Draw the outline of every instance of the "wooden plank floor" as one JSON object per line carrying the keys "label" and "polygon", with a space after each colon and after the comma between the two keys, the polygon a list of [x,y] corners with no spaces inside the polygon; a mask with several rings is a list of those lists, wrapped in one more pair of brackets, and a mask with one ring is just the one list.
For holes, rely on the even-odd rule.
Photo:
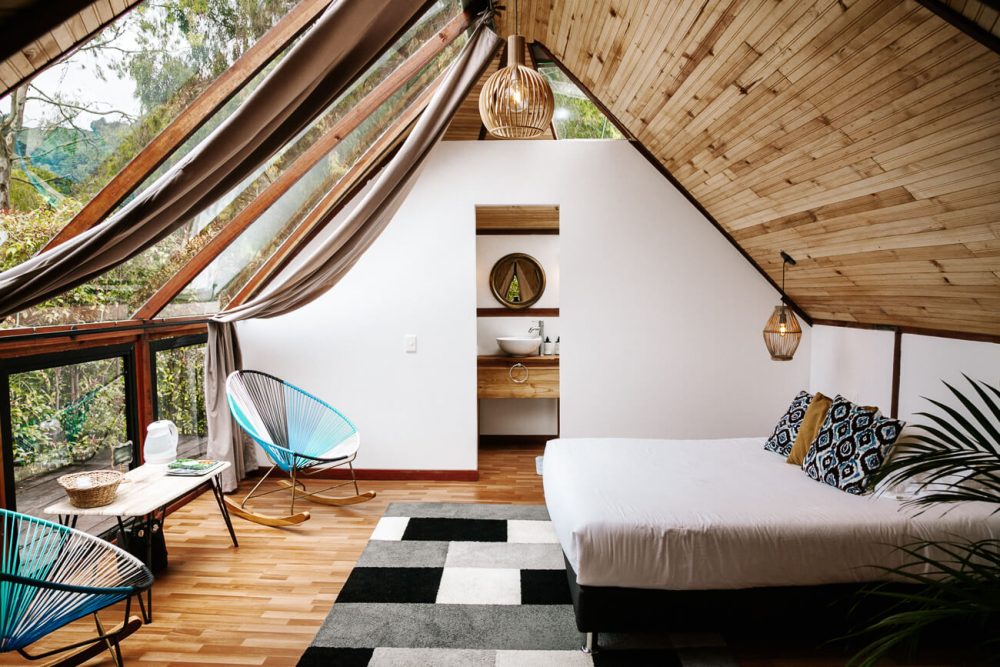
{"label": "wooden plank floor", "polygon": [[[233,517],[241,548],[233,549],[211,494],[204,494],[167,518],[166,533],[170,562],[169,570],[157,579],[154,591],[154,623],[143,627],[123,644],[126,663],[175,667],[194,665],[242,665],[279,666],[294,665],[319,628],[386,506],[392,502],[456,502],[543,503],[541,478],[536,475],[534,460],[542,448],[509,446],[484,449],[480,452],[480,482],[363,481],[363,490],[378,491],[375,500],[345,509],[311,505],[312,520],[288,529],[267,528]],[[844,658],[826,647],[732,647],[741,664],[754,667],[831,666],[844,664]],[[93,635],[93,623],[81,621],[55,634],[61,644]],[[287,495],[275,494],[262,500],[260,508],[277,514]],[[32,664],[13,654],[0,655],[0,665]],[[106,611],[103,617],[110,625],[118,621],[118,612]],[[87,665],[112,665],[106,653]]]}

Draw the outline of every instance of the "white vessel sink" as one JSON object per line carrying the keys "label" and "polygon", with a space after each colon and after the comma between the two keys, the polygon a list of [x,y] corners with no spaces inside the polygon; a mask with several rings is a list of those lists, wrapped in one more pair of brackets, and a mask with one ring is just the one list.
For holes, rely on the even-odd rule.
{"label": "white vessel sink", "polygon": [[511,356],[519,357],[526,356],[537,355],[539,347],[541,343],[541,338],[536,336],[532,337],[524,336],[517,336],[513,337],[499,337],[495,339],[502,351]]}

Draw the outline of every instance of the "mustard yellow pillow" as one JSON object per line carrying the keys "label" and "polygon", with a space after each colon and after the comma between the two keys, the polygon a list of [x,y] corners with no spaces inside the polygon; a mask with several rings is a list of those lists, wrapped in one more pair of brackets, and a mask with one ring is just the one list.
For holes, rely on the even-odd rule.
{"label": "mustard yellow pillow", "polygon": [[797,435],[790,452],[786,460],[788,464],[802,465],[811,444],[818,434],[833,400],[818,392],[817,392],[810,403],[804,415]]}

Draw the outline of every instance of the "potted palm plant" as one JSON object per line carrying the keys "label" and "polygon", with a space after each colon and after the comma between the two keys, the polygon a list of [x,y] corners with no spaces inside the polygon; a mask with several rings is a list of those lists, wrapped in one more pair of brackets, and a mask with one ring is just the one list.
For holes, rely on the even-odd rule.
{"label": "potted palm plant", "polygon": [[[921,634],[949,628],[968,630],[970,652],[982,651],[987,656],[1000,656],[1000,539],[975,541],[917,542],[901,549],[913,560],[901,568],[882,568],[894,578],[915,585],[906,591],[880,584],[865,593],[893,601],[888,611],[858,634],[869,641],[851,660],[852,666],[869,667],[898,646],[916,647]],[[925,509],[933,504],[975,501],[989,503],[1000,512],[1000,388],[964,376],[972,389],[963,391],[945,383],[963,409],[926,398],[937,410],[917,413],[925,421],[913,427],[914,433],[900,442],[892,458],[881,469],[875,482],[892,485],[908,484],[917,491],[908,505]]]}

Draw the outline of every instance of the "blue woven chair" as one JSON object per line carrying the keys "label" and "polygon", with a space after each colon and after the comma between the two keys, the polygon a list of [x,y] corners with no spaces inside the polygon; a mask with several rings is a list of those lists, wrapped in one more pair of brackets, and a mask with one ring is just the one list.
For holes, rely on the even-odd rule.
{"label": "blue woven chair", "polygon": [[[239,516],[265,525],[280,526],[300,523],[310,518],[309,511],[295,513],[296,496],[327,505],[343,506],[363,502],[375,497],[375,492],[360,493],[353,465],[360,443],[360,436],[356,427],[346,416],[320,399],[276,377],[258,371],[244,370],[230,374],[226,383],[227,398],[234,420],[262,448],[274,464],[238,505],[228,500],[230,509]],[[247,507],[248,500],[286,489],[291,491],[291,506],[288,516],[272,516],[255,512]],[[345,465],[350,469],[350,480],[315,492],[308,492],[301,478],[327,469]],[[279,489],[258,493],[259,487],[276,468],[288,473],[290,480],[279,480]],[[354,496],[340,497],[325,495],[327,491],[353,484]]]}
{"label": "blue woven chair", "polygon": [[[58,664],[78,664],[109,649],[116,665],[122,665],[120,642],[142,625],[141,618],[131,615],[131,598],[150,587],[154,577],[147,567],[129,553],[92,535],[31,516],[0,509],[0,612],[0,652],[16,651],[31,661],[59,655]],[[92,614],[99,634],[93,638],[32,655],[24,649],[59,628]],[[97,612],[124,600],[124,621],[114,628],[105,629]]]}

